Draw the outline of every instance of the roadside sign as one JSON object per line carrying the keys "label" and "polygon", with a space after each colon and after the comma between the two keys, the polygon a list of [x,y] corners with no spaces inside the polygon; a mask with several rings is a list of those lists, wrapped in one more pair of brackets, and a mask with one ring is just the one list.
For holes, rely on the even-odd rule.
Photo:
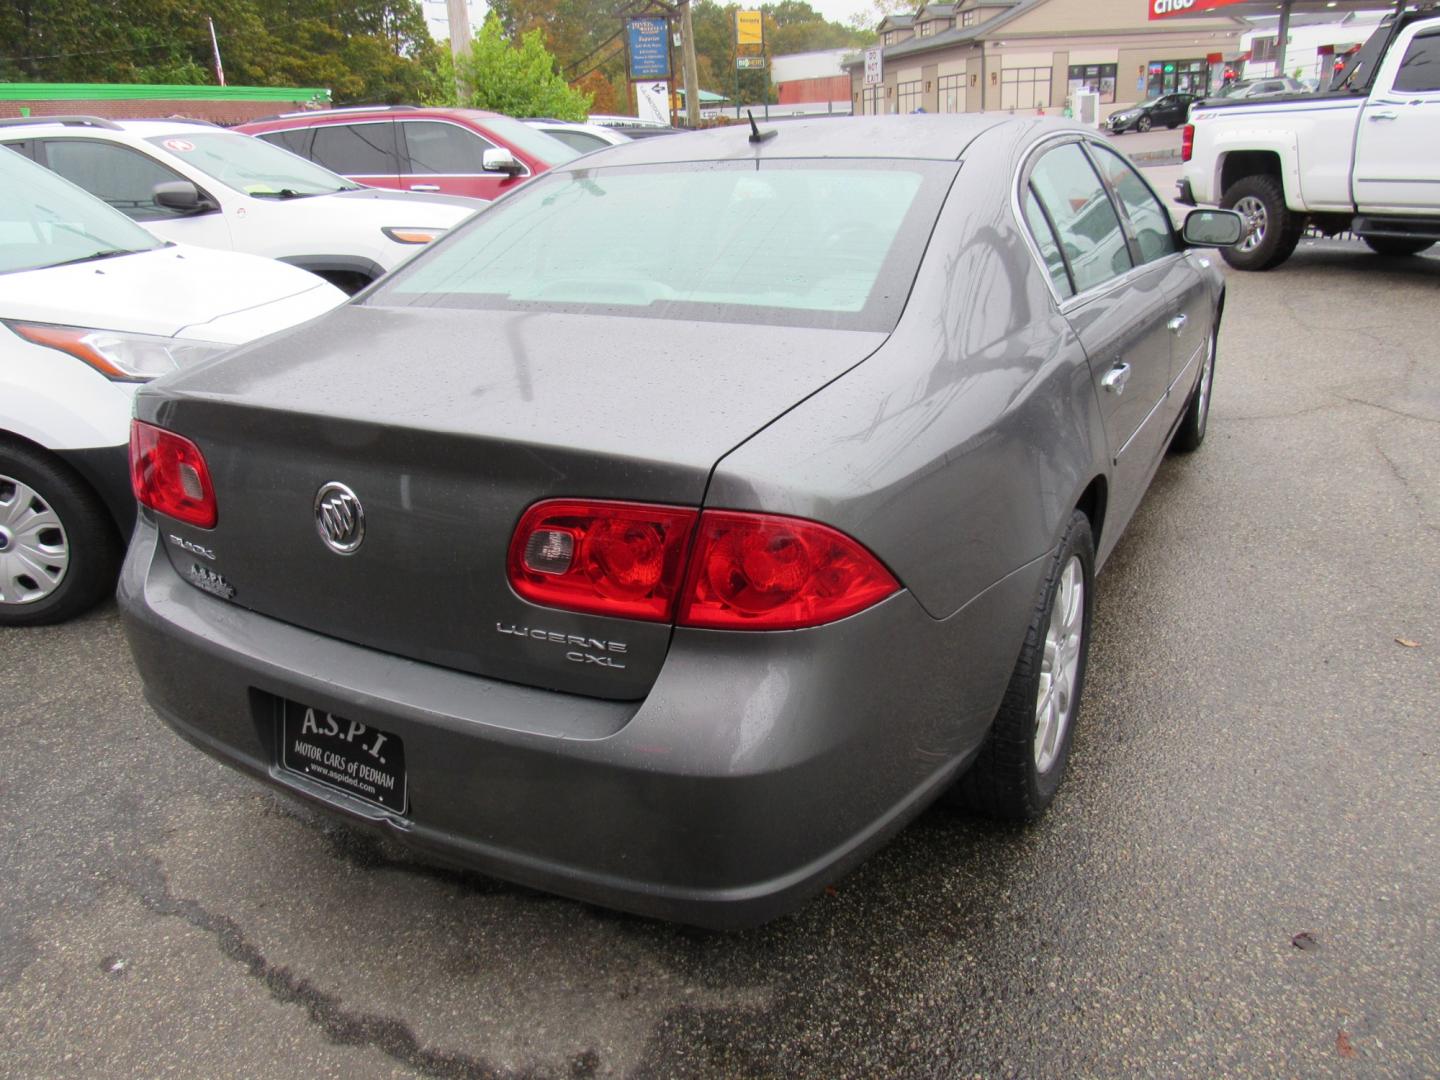
{"label": "roadside sign", "polygon": [[736,67],[741,70],[750,69],[764,69],[766,66],[766,58],[762,56],[744,56],[736,58]]}
{"label": "roadside sign", "polygon": [[735,30],[737,46],[750,45],[763,45],[763,21],[762,12],[758,10],[737,10],[735,14]]}
{"label": "roadside sign", "polygon": [[669,47],[669,22],[665,17],[646,16],[626,19],[627,46],[629,75],[630,81],[641,81],[668,80],[671,76]]}
{"label": "roadside sign", "polygon": [[865,50],[864,56],[865,62],[864,85],[869,86],[879,85],[883,82],[882,51],[881,47],[874,47]]}
{"label": "roadside sign", "polygon": [[635,88],[637,103],[637,114],[640,119],[669,125],[671,121],[670,106],[670,87],[668,82],[654,82],[652,83],[636,83]]}

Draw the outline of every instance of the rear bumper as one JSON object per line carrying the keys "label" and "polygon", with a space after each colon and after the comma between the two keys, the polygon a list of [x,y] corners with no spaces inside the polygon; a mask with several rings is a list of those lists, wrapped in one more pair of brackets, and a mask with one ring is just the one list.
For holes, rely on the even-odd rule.
{"label": "rear bumper", "polygon": [[1177,193],[1175,200],[1177,203],[1190,207],[1195,207],[1198,205],[1193,193],[1191,184],[1188,178],[1182,178],[1176,182]]}
{"label": "rear bumper", "polygon": [[[180,578],[157,546],[156,528],[142,515],[118,591],[126,631],[152,707],[184,738],[226,763],[348,819],[385,831],[401,842],[508,880],[612,907],[714,928],[752,925],[784,913],[840,875],[922,808],[974,754],[1003,692],[1041,573],[1040,560],[1007,577],[950,619],[933,621],[907,592],[850,619],[816,630],[769,635],[678,630],[662,672],[644,702],[614,702],[536,690],[402,659],[284,624],[205,594]],[[397,734],[404,743],[410,802],[405,816],[378,809],[278,768],[277,703],[285,697]]]}

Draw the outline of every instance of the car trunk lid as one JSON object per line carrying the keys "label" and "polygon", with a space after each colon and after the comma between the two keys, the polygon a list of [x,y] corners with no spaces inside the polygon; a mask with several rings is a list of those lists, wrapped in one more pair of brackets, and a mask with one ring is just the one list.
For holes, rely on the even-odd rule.
{"label": "car trunk lid", "polygon": [[[169,557],[186,577],[196,560],[233,590],[233,602],[290,623],[416,660],[544,688],[622,699],[644,696],[664,660],[669,625],[555,610],[525,602],[508,586],[505,565],[511,533],[527,506],[549,497],[629,500],[699,507],[714,462],[773,419],[876,350],[885,334],[812,328],[681,322],[651,318],[432,309],[377,309],[351,305],[295,331],[185,372],[140,394],[138,416],[195,440],[207,459],[219,507],[218,525],[208,532],[162,520]],[[338,554],[323,544],[317,528],[316,495],[326,483],[344,483],[363,505],[366,535],[353,554]]]}

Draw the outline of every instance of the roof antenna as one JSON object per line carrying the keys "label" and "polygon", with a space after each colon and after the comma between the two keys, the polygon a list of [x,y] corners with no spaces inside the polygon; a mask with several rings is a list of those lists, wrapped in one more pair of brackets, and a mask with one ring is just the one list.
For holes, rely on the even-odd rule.
{"label": "roof antenna", "polygon": [[759,129],[754,117],[752,110],[747,109],[747,115],[752,131],[747,140],[753,144],[759,144],[773,137],[777,134],[777,130],[773,129],[762,133]]}

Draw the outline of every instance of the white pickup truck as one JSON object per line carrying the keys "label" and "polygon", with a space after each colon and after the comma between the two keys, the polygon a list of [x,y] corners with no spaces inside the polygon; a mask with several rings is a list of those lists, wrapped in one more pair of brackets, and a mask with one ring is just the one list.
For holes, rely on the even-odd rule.
{"label": "white pickup truck", "polygon": [[1324,92],[1259,100],[1196,102],[1181,145],[1185,166],[1177,200],[1187,205],[1209,204],[1236,210],[1248,219],[1249,233],[1241,244],[1222,253],[1229,264],[1243,270],[1269,270],[1290,257],[1307,225],[1327,235],[1353,230],[1376,252],[1387,255],[1415,255],[1440,240],[1440,8],[1430,5],[1388,18]]}

